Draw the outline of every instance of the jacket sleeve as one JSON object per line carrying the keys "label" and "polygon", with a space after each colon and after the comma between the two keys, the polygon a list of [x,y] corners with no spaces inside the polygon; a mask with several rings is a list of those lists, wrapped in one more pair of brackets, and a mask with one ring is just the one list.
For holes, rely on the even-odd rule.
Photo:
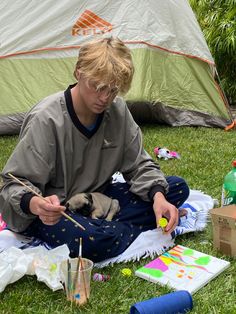
{"label": "jacket sleeve", "polygon": [[127,107],[126,114],[126,142],[122,166],[120,170],[122,173],[125,179],[131,186],[130,191],[140,196],[143,200],[148,201],[152,200],[155,192],[159,191],[165,194],[168,192],[168,184],[163,173],[160,169],[160,167],[143,148],[142,135],[141,131],[137,124],[134,121]]}
{"label": "jacket sleeve", "polygon": [[53,156],[53,152],[49,147],[49,142],[50,135],[46,129],[36,120],[34,122],[30,122],[26,129],[23,129],[20,140],[4,168],[2,174],[4,183],[0,191],[0,211],[2,214],[3,219],[11,230],[18,232],[24,231],[36,217],[35,215],[23,211],[20,205],[23,195],[29,192],[29,190],[12,179],[7,173],[11,173],[25,184],[38,193],[43,194],[53,166],[49,159],[54,157],[44,157],[50,154]]}

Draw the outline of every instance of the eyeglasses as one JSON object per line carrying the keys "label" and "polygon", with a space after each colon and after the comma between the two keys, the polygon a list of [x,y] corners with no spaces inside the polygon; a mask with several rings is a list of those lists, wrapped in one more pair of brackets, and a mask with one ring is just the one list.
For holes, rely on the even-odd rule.
{"label": "eyeglasses", "polygon": [[90,80],[88,80],[88,84],[89,88],[90,88],[95,92],[100,95],[102,94],[108,97],[114,97],[118,94],[119,90],[120,89],[116,86],[111,87],[110,85],[97,84],[97,82]]}

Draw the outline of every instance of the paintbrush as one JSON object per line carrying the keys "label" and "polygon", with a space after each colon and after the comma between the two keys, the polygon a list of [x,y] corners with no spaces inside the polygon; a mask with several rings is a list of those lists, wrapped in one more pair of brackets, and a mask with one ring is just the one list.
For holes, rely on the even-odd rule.
{"label": "paintbrush", "polygon": [[71,294],[72,290],[71,283],[71,266],[70,261],[71,260],[67,259],[67,294],[69,299],[71,300]]}
{"label": "paintbrush", "polygon": [[[85,296],[85,300],[86,302],[88,298],[86,286],[85,275],[83,270],[84,270],[83,264],[82,253],[82,238],[80,238],[79,251],[77,266],[76,270],[76,274],[75,281],[76,279],[76,278],[80,276],[81,272],[82,273],[82,277],[84,289]],[[79,283],[80,282],[80,278],[78,278]]]}
{"label": "paintbrush", "polygon": [[[76,274],[74,278],[74,282],[73,284],[75,290],[76,286],[77,279],[80,273],[80,257],[82,250],[82,238],[80,238],[79,247],[79,252],[76,268]],[[79,282],[79,279],[78,280]]]}
{"label": "paintbrush", "polygon": [[[30,187],[25,184],[13,175],[10,173],[7,174],[17,182],[26,188],[30,191],[35,195],[49,203],[51,203],[41,195],[35,191]],[[61,214],[69,220],[79,227],[83,230],[85,230],[85,228],[79,223],[71,217],[68,215],[63,211],[61,211]]]}

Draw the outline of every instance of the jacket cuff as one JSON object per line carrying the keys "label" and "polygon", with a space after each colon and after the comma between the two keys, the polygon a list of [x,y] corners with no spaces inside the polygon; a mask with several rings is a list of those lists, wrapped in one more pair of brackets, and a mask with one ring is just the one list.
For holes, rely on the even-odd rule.
{"label": "jacket cuff", "polygon": [[165,197],[165,190],[163,186],[159,185],[152,187],[148,195],[149,195],[150,200],[153,201],[154,196],[157,192],[161,192]]}
{"label": "jacket cuff", "polygon": [[29,215],[33,215],[35,216],[30,210],[29,206],[30,202],[30,200],[31,200],[33,196],[36,196],[32,193],[31,192],[24,194],[21,199],[20,206],[23,212],[28,215],[31,214]]}

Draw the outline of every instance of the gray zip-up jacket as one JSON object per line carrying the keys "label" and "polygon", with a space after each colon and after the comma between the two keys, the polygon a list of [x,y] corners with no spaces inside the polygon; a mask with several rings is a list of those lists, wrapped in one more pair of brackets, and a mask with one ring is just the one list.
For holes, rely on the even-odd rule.
{"label": "gray zip-up jacket", "polygon": [[44,196],[55,194],[59,197],[62,204],[73,195],[80,192],[102,191],[115,172],[120,171],[130,186],[130,190],[145,200],[151,200],[155,192],[160,191],[165,194],[168,189],[168,184],[158,164],[154,162],[147,152],[143,148],[141,130],[133,119],[125,103],[122,98],[117,97],[111,105],[103,114],[99,115],[95,129],[88,131],[80,122],[74,111],[70,91],[71,85],[66,91],[57,93],[46,98],[33,107],[26,116],[22,126],[19,141],[3,170],[4,184],[0,191],[0,211],[4,220],[12,230],[19,232],[24,231],[35,218],[33,214],[22,209],[22,197],[29,192],[26,188],[17,183],[8,176],[8,171],[20,179],[34,190]]}

